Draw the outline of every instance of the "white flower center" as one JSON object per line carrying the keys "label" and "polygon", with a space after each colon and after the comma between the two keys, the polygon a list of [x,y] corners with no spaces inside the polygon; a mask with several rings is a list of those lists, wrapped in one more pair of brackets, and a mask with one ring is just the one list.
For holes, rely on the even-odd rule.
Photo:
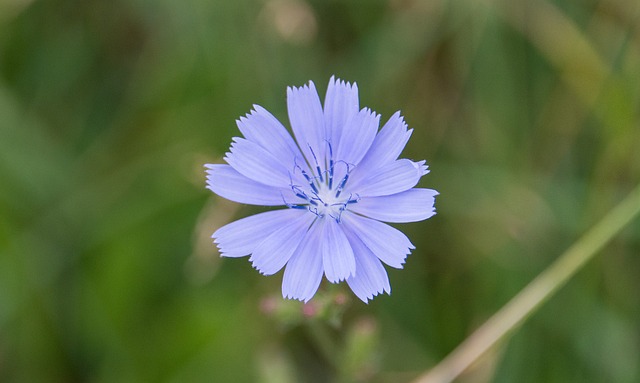
{"label": "white flower center", "polygon": [[306,209],[320,218],[330,217],[340,222],[342,213],[347,209],[348,205],[359,202],[359,196],[356,194],[344,192],[344,188],[349,178],[349,166],[343,178],[339,180],[334,179],[334,162],[329,160],[329,168],[327,172],[322,172],[319,165],[316,166],[319,176],[311,176],[305,171],[298,167],[302,174],[308,184],[308,188],[294,185],[291,185],[292,190],[296,196],[304,200],[304,204],[292,204],[285,202],[288,207],[299,209]]}
{"label": "white flower center", "polygon": [[[336,190],[331,189],[326,185],[322,184],[319,189],[316,201],[318,205],[314,206],[317,210],[318,215],[322,217],[328,216],[333,218],[339,220],[341,213],[346,209],[349,202],[349,198],[342,195],[336,197]],[[315,212],[312,206],[311,211]]]}

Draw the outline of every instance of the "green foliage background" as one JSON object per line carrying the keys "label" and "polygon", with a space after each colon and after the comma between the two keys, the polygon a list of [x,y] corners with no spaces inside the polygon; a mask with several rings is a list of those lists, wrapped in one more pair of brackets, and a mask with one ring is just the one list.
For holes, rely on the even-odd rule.
{"label": "green foliage background", "polygon": [[[640,3],[634,0],[458,0],[327,0],[156,0],[0,0],[0,382],[239,382],[408,381],[433,366],[616,204],[640,179]],[[415,160],[426,158],[432,171],[420,184],[440,191],[435,218],[401,226],[417,247],[403,270],[389,270],[393,293],[363,305],[342,286],[326,286],[305,315],[300,304],[279,299],[281,276],[261,277],[245,259],[220,259],[208,236],[220,225],[260,210],[227,202],[204,190],[203,163],[220,161],[237,129],[233,121],[259,103],[286,123],[285,87],[313,80],[323,96],[331,74],[359,84],[361,102],[387,117],[400,108],[414,133],[404,155]],[[640,228],[636,221],[524,325],[513,338],[460,379],[466,382],[640,382]]]}

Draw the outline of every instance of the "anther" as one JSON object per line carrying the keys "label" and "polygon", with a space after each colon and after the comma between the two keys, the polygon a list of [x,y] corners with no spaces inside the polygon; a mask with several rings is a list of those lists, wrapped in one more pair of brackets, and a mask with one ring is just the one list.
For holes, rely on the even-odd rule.
{"label": "anther", "polygon": [[348,180],[349,176],[347,173],[340,183],[337,189],[336,188],[336,193],[335,197],[338,198],[341,193],[345,185]]}
{"label": "anther", "polygon": [[305,205],[300,205],[292,204],[286,201],[283,194],[281,192],[281,195],[283,202],[288,208],[299,209],[307,209],[307,206]]}
{"label": "anther", "polygon": [[329,152],[329,161],[328,182],[328,186],[331,191],[332,188],[333,179],[334,171],[334,164],[332,148],[331,141],[330,143],[327,139],[326,141],[328,146]]}
{"label": "anther", "polygon": [[314,182],[302,168],[301,170],[302,174],[307,181],[314,192],[314,193],[318,194],[318,190]]}
{"label": "anther", "polygon": [[314,160],[316,167],[316,168],[320,182],[324,182],[323,180],[322,173],[318,160],[310,144],[308,144],[309,149],[314,159]]}
{"label": "anther", "polygon": [[306,194],[299,186],[295,185],[291,185],[291,188],[295,195],[300,198],[305,200],[309,200],[309,198]]}

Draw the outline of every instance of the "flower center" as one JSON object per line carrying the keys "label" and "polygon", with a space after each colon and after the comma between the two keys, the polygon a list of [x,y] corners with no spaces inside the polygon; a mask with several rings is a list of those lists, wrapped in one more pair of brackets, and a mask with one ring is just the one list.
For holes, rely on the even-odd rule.
{"label": "flower center", "polygon": [[339,221],[341,213],[346,209],[349,202],[349,198],[344,198],[344,196],[338,196],[336,191],[331,189],[326,185],[322,184],[316,197],[317,204],[309,210],[322,217],[329,216]]}
{"label": "flower center", "polygon": [[295,167],[300,172],[308,184],[304,186],[294,185],[293,182],[290,186],[295,195],[306,201],[300,204],[285,203],[289,208],[306,209],[320,218],[330,217],[340,222],[342,213],[347,209],[348,205],[353,204],[358,202],[360,198],[357,194],[349,193],[344,191],[345,186],[349,178],[350,166],[346,164],[346,174],[339,180],[334,179],[335,162],[330,159],[328,170],[323,173],[316,160],[316,168],[318,175],[310,176],[305,170],[298,166]]}

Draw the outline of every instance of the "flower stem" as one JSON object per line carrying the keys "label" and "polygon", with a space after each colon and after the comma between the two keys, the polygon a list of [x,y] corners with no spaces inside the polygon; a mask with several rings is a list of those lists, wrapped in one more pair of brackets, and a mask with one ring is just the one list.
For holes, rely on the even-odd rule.
{"label": "flower stem", "polygon": [[307,330],[312,340],[318,348],[320,353],[333,368],[337,371],[339,366],[339,357],[341,348],[332,335],[326,323],[319,320],[312,320],[307,323]]}
{"label": "flower stem", "polygon": [[621,202],[606,215],[597,225],[592,228],[544,271],[540,274],[521,291],[438,364],[430,370],[418,377],[413,383],[440,383],[451,382],[495,345],[513,332],[531,315],[617,234],[640,213],[640,184]]}

